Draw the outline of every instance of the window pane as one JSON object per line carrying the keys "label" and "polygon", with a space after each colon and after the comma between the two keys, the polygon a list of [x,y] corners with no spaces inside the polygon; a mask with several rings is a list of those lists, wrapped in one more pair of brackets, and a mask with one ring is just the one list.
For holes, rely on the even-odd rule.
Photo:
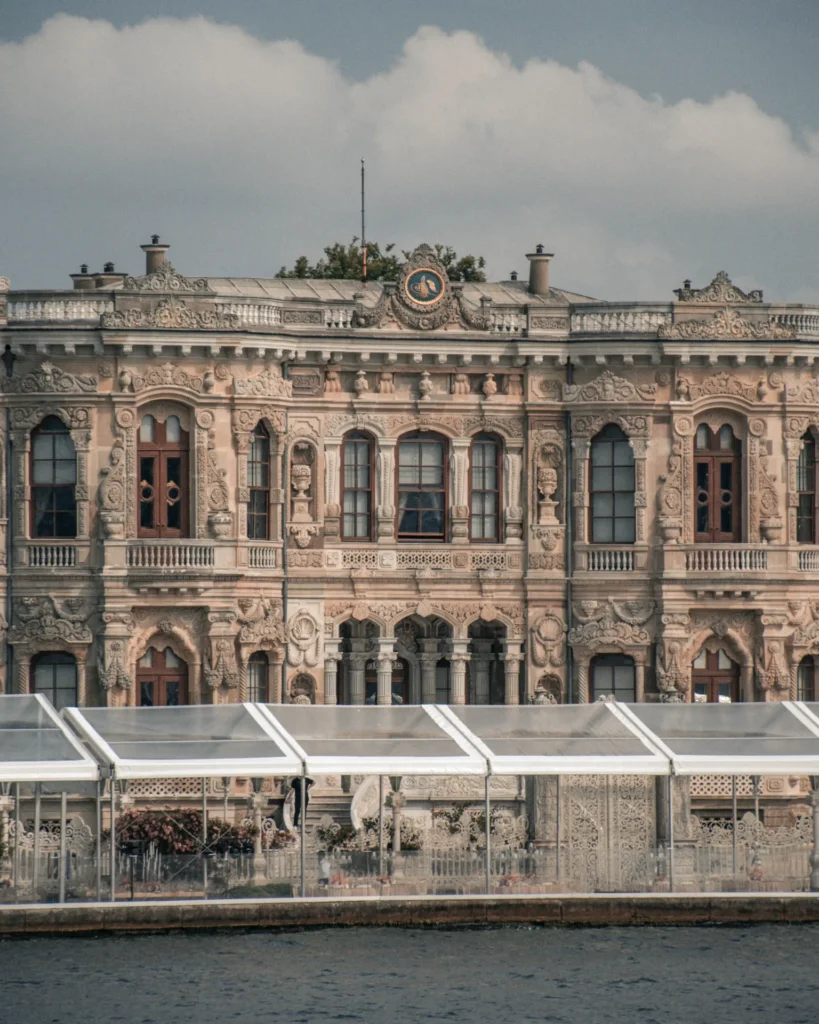
{"label": "window pane", "polygon": [[613,455],[612,446],[609,442],[603,441],[594,441],[591,446],[591,467],[608,466],[612,465]]}
{"label": "window pane", "polygon": [[140,685],[140,706],[153,706],[154,702],[153,694],[154,692],[154,686],[153,681],[142,681]]}
{"label": "window pane", "polygon": [[723,649],[718,650],[718,669],[731,669],[734,667],[734,663]]}
{"label": "window pane", "polygon": [[73,462],[75,458],[75,450],[73,442],[69,434],[58,434],[53,436],[54,452],[54,458],[68,460]]}
{"label": "window pane", "polygon": [[613,477],[612,470],[607,467],[592,468],[592,476],[591,485],[592,491],[609,491],[613,489]]}
{"label": "window pane", "polygon": [[718,685],[718,703],[732,703],[731,684],[727,682],[720,682]]}
{"label": "window pane", "polygon": [[710,448],[711,436],[710,430],[706,424],[702,424],[697,428],[696,435],[696,448],[706,450]]}
{"label": "window pane", "polygon": [[720,487],[724,490],[731,490],[733,478],[733,467],[732,463],[728,463],[722,462],[720,465]]}
{"label": "window pane", "polygon": [[634,471],[633,467],[616,467],[614,470],[614,489],[620,491],[633,491],[635,486],[634,481]]}
{"label": "window pane", "polygon": [[166,668],[178,668],[182,661],[178,658],[170,647],[166,647],[164,651],[165,662]]}
{"label": "window pane", "polygon": [[595,517],[613,516],[614,506],[614,499],[612,494],[593,494],[591,499],[592,515]]}
{"label": "window pane", "polygon": [[725,424],[720,428],[719,435],[719,447],[723,450],[731,450],[734,442],[734,437],[732,429],[730,425]]}
{"label": "window pane", "polygon": [[635,507],[633,493],[616,493],[614,496],[614,514],[617,516],[633,516]]}
{"label": "window pane", "polygon": [[32,463],[32,483],[36,485],[39,484],[49,484],[54,482],[54,463],[50,460],[37,460]]}
{"label": "window pane", "polygon": [[169,416],[166,421],[165,426],[165,433],[166,441],[170,443],[179,443],[181,439],[181,425],[178,416]]}
{"label": "window pane", "polygon": [[592,543],[611,543],[614,539],[613,523],[611,519],[596,519],[592,518]]}
{"label": "window pane", "polygon": [[706,683],[695,683],[693,689],[693,698],[695,703],[707,703],[708,699],[708,688]]}
{"label": "window pane", "polygon": [[139,667],[150,668],[153,664],[153,657],[154,649],[149,647],[139,661]]}
{"label": "window pane", "polygon": [[421,482],[422,486],[437,487],[443,486],[443,468],[437,465],[424,465],[421,470]]}
{"label": "window pane", "polygon": [[146,443],[150,443],[154,442],[155,436],[155,422],[153,417],[149,415],[144,415],[141,421],[140,428],[140,434],[139,441]]}
{"label": "window pane", "polygon": [[76,479],[76,466],[74,461],[67,461],[64,460],[54,463],[54,482],[61,485],[69,485],[75,483]]}
{"label": "window pane", "polygon": [[180,683],[177,681],[166,681],[166,706],[179,706],[180,702]]}
{"label": "window pane", "polygon": [[707,667],[707,652],[705,648],[703,648],[692,663],[694,668],[703,669]]}
{"label": "window pane", "polygon": [[32,439],[32,455],[34,460],[52,460],[54,451],[54,435],[35,432]]}
{"label": "window pane", "polygon": [[618,441],[613,446],[613,464],[619,466],[628,466],[633,464],[633,451],[629,443],[625,441]]}
{"label": "window pane", "polygon": [[614,539],[615,543],[633,543],[635,539],[635,531],[633,519],[627,519],[619,518],[614,520]]}

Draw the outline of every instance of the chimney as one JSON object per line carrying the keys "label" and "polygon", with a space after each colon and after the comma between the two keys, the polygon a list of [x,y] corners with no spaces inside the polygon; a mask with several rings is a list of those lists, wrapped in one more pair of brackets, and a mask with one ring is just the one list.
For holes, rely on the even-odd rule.
{"label": "chimney", "polygon": [[529,293],[543,297],[548,297],[550,293],[549,284],[549,262],[553,257],[554,253],[545,253],[543,244],[538,244],[534,253],[527,253],[526,256],[530,263],[529,282]]}
{"label": "chimney", "polygon": [[98,272],[94,274],[94,287],[100,290],[104,290],[119,284],[124,280],[125,274],[116,272],[114,262],[105,262],[102,272]]}
{"label": "chimney", "polygon": [[517,281],[518,279],[518,273],[516,270],[512,270],[510,274],[510,280],[513,281]]}
{"label": "chimney", "polygon": [[73,282],[73,286],[75,290],[93,290],[96,286],[94,276],[88,274],[88,264],[81,264],[80,273],[70,275]]}
{"label": "chimney", "polygon": [[167,251],[171,247],[166,244],[160,244],[159,235],[155,234],[151,236],[151,243],[141,245],[141,248],[146,255],[146,274],[150,274],[156,271],[165,260]]}

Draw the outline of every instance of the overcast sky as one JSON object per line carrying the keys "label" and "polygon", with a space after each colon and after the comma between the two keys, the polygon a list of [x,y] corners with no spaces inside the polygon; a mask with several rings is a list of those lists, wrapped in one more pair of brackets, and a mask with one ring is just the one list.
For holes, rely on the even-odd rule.
{"label": "overcast sky", "polygon": [[704,285],[722,267],[743,287],[764,287],[767,298],[819,303],[819,2],[806,0],[441,0],[297,0],[78,0],[70,2],[0,0],[0,271],[16,288],[65,287],[81,262],[142,272],[140,245],[155,231],[172,244],[171,259],[184,274],[269,276],[300,253],[316,259],[323,245],[359,233],[358,158],[368,160],[368,235],[407,248],[437,240],[487,257],[492,278],[527,272],[524,253],[539,241],[555,252],[554,283],[602,298],[668,298],[684,276]]}

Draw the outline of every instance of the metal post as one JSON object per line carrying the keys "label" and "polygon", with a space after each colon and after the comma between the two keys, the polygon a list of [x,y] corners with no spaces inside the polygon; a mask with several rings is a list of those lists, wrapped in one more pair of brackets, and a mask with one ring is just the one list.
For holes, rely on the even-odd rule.
{"label": "metal post", "polygon": [[34,825],[33,848],[34,863],[32,876],[33,882],[33,897],[36,902],[38,893],[39,873],[40,835],[41,801],[41,782],[35,783],[35,806]]}
{"label": "metal post", "polygon": [[737,827],[737,779],[735,774],[732,777],[732,872],[735,880],[737,875],[738,867]]}
{"label": "metal post", "polygon": [[60,819],[59,866],[59,903],[65,903],[66,881],[66,858],[67,846],[66,842],[67,814],[67,795],[64,789],[61,794]]}
{"label": "metal post", "polygon": [[561,843],[562,839],[561,832],[561,776],[557,774],[556,779],[556,875],[556,881],[560,884],[561,866]]}
{"label": "metal post", "polygon": [[485,853],[485,869],[486,891],[488,896],[491,892],[491,875],[490,844],[491,827],[490,820],[490,777],[487,773],[485,777],[485,842],[486,846]]}
{"label": "metal post", "polygon": [[303,771],[300,781],[301,793],[301,809],[300,832],[301,837],[300,850],[300,873],[301,877],[300,894],[303,899],[306,895],[306,779]]}
{"label": "metal post", "polygon": [[102,796],[104,785],[104,781],[100,779],[97,781],[96,794],[96,881],[97,901],[102,902],[102,867],[101,863],[102,855],[101,837],[102,827]]}
{"label": "metal post", "polygon": [[383,817],[384,795],[384,779],[383,775],[379,775],[379,806],[378,819],[379,841],[379,860],[378,864],[379,878],[383,880],[384,874],[384,859],[385,851]]}
{"label": "metal post", "polygon": [[110,815],[110,899],[112,902],[116,900],[116,830],[115,825],[116,803],[116,781],[112,770],[109,775]]}
{"label": "metal post", "polygon": [[759,847],[760,825],[759,800],[759,795],[761,787],[761,777],[756,775],[752,777],[754,792],[754,814],[755,818],[754,839],[754,851],[752,864],[753,868],[758,869],[760,865]]}
{"label": "metal post", "polygon": [[207,851],[208,834],[207,784],[206,778],[202,776],[202,846],[203,886],[204,898],[207,898],[208,875],[206,851]]}
{"label": "metal post", "polygon": [[15,897],[15,901],[19,900],[18,886],[19,884],[19,862],[20,840],[20,789],[19,782],[15,782],[14,786],[15,802],[15,836],[13,856],[13,882]]}
{"label": "metal post", "polygon": [[813,776],[812,781],[813,787],[810,798],[813,814],[813,849],[809,859],[811,869],[810,880],[810,891],[815,892],[819,891],[819,777]]}
{"label": "metal post", "polygon": [[229,811],[228,809],[229,795],[229,789],[231,782],[231,777],[224,777],[222,778],[224,789],[224,795],[223,814],[226,825],[227,824]]}
{"label": "metal post", "polygon": [[669,891],[674,892],[674,832],[673,809],[673,775],[669,775],[667,787],[668,821],[669,849],[669,862],[668,866],[669,880]]}

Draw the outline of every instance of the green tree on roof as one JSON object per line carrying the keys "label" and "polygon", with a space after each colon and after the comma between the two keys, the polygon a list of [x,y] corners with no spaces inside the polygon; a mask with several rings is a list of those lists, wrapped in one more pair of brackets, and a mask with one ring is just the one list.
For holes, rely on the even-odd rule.
{"label": "green tree on roof", "polygon": [[[281,278],[340,279],[356,280],[362,277],[362,253],[358,237],[354,237],[348,245],[338,242],[324,248],[324,256],[312,265],[306,256],[300,256],[295,261],[291,270],[283,265],[275,277]],[[434,249],[450,280],[456,282],[485,282],[485,259],[470,254],[460,257],[451,246],[436,244]],[[403,261],[395,251],[395,243],[389,243],[382,248],[378,242],[370,241],[367,246],[368,281],[396,281]],[[412,254],[405,249],[401,254],[405,260]]]}

